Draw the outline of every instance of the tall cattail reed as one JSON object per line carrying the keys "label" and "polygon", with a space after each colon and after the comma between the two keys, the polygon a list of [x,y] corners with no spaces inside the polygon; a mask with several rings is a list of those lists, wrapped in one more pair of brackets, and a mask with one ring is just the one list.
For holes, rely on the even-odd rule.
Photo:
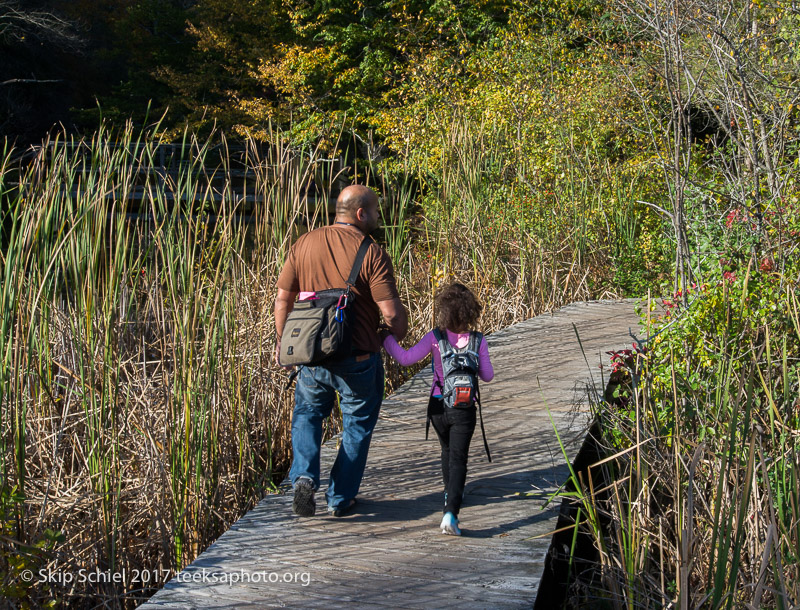
{"label": "tall cattail reed", "polygon": [[[151,133],[136,134],[130,128],[117,132],[102,129],[86,140],[58,134],[25,156],[6,148],[0,161],[0,212],[3,216],[0,303],[0,490],[3,494],[3,587],[16,587],[14,595],[40,601],[54,595],[74,603],[87,599],[113,607],[132,607],[192,559],[286,475],[290,457],[291,393],[282,391],[287,375],[274,362],[275,335],[271,318],[276,279],[289,247],[299,234],[327,222],[336,186],[352,180],[352,168],[334,164],[319,147],[294,148],[277,129],[268,143],[231,147],[222,137],[202,141],[188,133],[180,143],[168,146]],[[443,137],[443,164],[437,171],[409,160],[399,172],[375,162],[364,171],[383,199],[384,242],[396,262],[400,287],[417,335],[430,329],[433,297],[440,284],[455,278],[470,282],[486,305],[482,326],[487,332],[574,300],[613,294],[613,286],[589,282],[594,269],[610,261],[603,249],[608,235],[589,235],[581,224],[588,208],[604,214],[595,184],[576,176],[579,191],[545,192],[514,178],[503,132],[484,126],[475,132],[455,120]],[[19,571],[28,566],[67,571],[85,568],[116,572],[157,571],[157,581],[19,587]],[[35,553],[20,545],[41,542],[48,549]],[[389,388],[403,380],[402,372],[392,369]]]}

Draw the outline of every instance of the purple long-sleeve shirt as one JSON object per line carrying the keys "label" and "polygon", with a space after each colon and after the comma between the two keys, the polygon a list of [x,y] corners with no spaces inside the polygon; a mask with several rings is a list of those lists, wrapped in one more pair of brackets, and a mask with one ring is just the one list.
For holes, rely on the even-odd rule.
{"label": "purple long-sleeve shirt", "polygon": [[[384,341],[383,345],[389,355],[403,366],[408,366],[422,360],[429,354],[433,354],[434,376],[431,391],[432,395],[437,396],[441,395],[442,380],[443,376],[440,352],[434,333],[430,331],[415,345],[405,351],[390,334]],[[478,375],[481,380],[487,382],[492,380],[494,376],[493,367],[490,360],[487,342],[484,336],[481,341],[479,348],[479,366]],[[469,333],[454,333],[447,330],[447,337],[450,344],[459,349],[465,348],[469,341]]]}

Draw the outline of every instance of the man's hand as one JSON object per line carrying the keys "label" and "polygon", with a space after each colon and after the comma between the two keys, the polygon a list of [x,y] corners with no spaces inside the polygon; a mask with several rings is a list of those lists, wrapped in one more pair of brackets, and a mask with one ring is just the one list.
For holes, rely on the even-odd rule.
{"label": "man's hand", "polygon": [[397,298],[389,300],[376,302],[382,314],[386,325],[393,336],[399,341],[403,339],[406,335],[408,330],[408,318],[407,313],[400,299]]}

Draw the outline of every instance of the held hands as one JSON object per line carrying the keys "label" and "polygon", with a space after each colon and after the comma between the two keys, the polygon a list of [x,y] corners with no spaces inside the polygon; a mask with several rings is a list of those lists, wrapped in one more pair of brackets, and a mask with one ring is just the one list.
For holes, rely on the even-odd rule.
{"label": "held hands", "polygon": [[377,332],[379,339],[382,345],[385,340],[391,333],[389,328],[386,324],[381,324],[378,328]]}

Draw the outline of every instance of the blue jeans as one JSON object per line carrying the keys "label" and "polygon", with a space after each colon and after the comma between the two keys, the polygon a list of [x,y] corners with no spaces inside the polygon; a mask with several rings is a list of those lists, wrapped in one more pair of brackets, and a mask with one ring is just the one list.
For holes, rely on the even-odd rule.
{"label": "blue jeans", "polygon": [[341,507],[357,495],[366,464],[372,433],[377,421],[384,391],[384,376],[383,363],[379,353],[373,353],[366,356],[353,356],[326,366],[302,367],[296,382],[292,429],[293,460],[289,477],[294,486],[299,477],[307,477],[313,481],[315,489],[320,486],[320,451],[323,420],[329,416],[336,403],[336,394],[340,397],[339,403],[343,419],[342,439],[336,459],[331,470],[329,484],[326,494],[329,509]]}

